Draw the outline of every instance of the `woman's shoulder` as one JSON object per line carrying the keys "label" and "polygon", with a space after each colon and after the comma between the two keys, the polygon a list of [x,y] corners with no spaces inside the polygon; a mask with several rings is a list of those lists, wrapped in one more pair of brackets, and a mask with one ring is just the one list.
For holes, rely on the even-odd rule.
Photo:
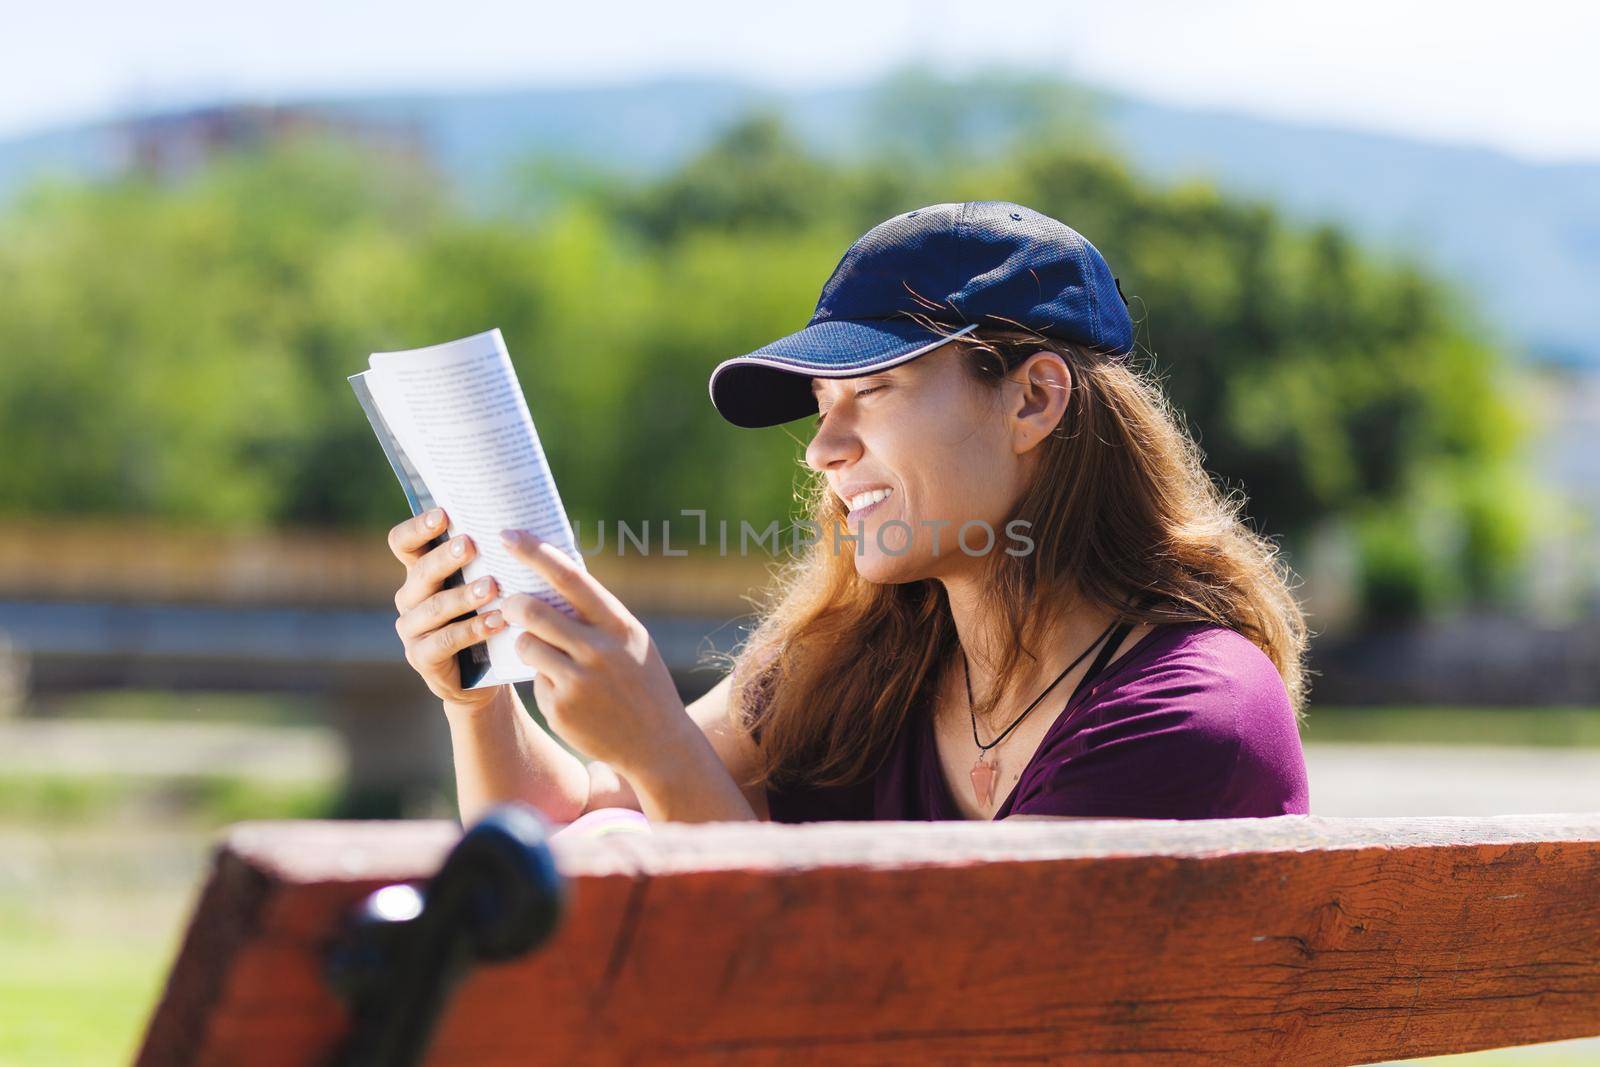
{"label": "woman's shoulder", "polygon": [[1270,657],[1245,636],[1225,626],[1202,623],[1161,625],[1112,667],[1045,759],[1055,769],[1047,778],[1053,788],[1085,790],[1078,802],[1085,813],[1116,811],[1146,817],[1181,818],[1303,813],[1308,810],[1304,758],[1293,708],[1284,683]]}
{"label": "woman's shoulder", "polygon": [[1115,692],[1139,694],[1154,692],[1180,693],[1190,699],[1213,696],[1223,701],[1274,701],[1279,697],[1288,706],[1288,694],[1281,675],[1270,657],[1254,641],[1228,626],[1206,622],[1157,625],[1138,649],[1114,663],[1102,688],[1108,696]]}
{"label": "woman's shoulder", "polygon": [[1138,734],[1182,738],[1184,750],[1193,754],[1207,749],[1223,760],[1278,762],[1300,754],[1299,728],[1287,687],[1271,658],[1249,638],[1227,626],[1199,622],[1161,625],[1149,634],[1144,645],[1114,665],[1083,716],[1084,742],[1113,741]]}

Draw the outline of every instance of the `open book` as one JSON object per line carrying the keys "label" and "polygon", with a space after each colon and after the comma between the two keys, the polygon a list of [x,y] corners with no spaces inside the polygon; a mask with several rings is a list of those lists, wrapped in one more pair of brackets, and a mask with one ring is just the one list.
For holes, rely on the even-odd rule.
{"label": "open book", "polygon": [[[416,350],[371,354],[368,370],[348,378],[404,491],[414,515],[439,505],[449,517],[448,528],[429,547],[463,532],[472,539],[478,553],[445,584],[452,587],[487,576],[495,578],[498,595],[479,610],[494,611],[509,594],[529,593],[575,618],[575,609],[534,570],[520,563],[501,545],[501,529],[525,529],[558,546],[582,567],[582,560],[500,331],[495,329],[466,338]],[[534,678],[537,672],[517,658],[513,645],[521,631],[510,627],[458,654],[462,687],[475,689]]]}

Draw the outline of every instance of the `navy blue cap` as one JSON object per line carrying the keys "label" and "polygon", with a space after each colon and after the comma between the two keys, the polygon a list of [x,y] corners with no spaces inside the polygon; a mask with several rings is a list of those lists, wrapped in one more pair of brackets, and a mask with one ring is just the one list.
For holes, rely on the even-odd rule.
{"label": "navy blue cap", "polygon": [[[868,374],[913,359],[979,327],[1024,329],[1116,356],[1133,350],[1133,326],[1119,284],[1102,256],[1087,239],[1058,220],[1006,200],[938,204],[909,211],[878,224],[851,245],[826,282],[808,325],[749,354],[722,361],[712,372],[709,385],[712,402],[727,420],[741,427],[769,427],[817,412],[811,378],[845,378]],[[952,329],[938,333],[906,316],[912,312]]]}

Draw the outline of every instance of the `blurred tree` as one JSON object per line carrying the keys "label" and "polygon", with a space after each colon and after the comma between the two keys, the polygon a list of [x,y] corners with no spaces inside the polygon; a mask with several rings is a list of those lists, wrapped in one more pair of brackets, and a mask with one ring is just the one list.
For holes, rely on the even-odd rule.
{"label": "blurred tree", "polygon": [[777,229],[792,230],[816,224],[838,208],[841,185],[835,172],[810,156],[790,133],[778,113],[758,112],[732,125],[709,148],[665,180],[618,199],[617,210],[622,219],[656,242],[668,242],[696,229],[713,228],[727,230]]}
{"label": "blurred tree", "polygon": [[[1505,600],[1531,533],[1526,497],[1484,493],[1485,484],[1506,488],[1521,481],[1524,406],[1501,353],[1480,337],[1480,325],[1451,292],[1409,263],[1387,262],[1357,251],[1341,232],[1327,227],[1296,230],[1263,205],[1228,201],[1201,183],[1160,189],[1136,180],[1117,160],[1096,153],[1039,145],[1005,162],[988,186],[1016,189],[1015,197],[1092,235],[1133,298],[1140,340],[1207,453],[1209,469],[1225,482],[1248,491],[1253,523],[1296,550],[1321,518],[1344,514],[1361,529],[1366,614],[1397,619],[1448,608],[1467,600]],[[1418,528],[1417,501],[1427,498],[1427,521],[1454,531],[1434,547],[1397,531]]]}
{"label": "blurred tree", "polygon": [[[803,326],[837,258],[865,228],[912,205],[960,199],[1015,199],[1071,223],[1106,253],[1133,301],[1139,336],[1221,480],[1249,491],[1251,520],[1293,549],[1320,520],[1343,515],[1358,535],[1368,615],[1398,618],[1507,594],[1529,532],[1518,446],[1523,425],[1499,355],[1452,293],[1410,264],[1380,261],[1331,228],[1294,228],[1264,205],[1225,199],[1203,183],[1157,188],[1087,142],[1078,101],[1021,78],[965,97],[914,71],[890,83],[876,108],[882,152],[834,163],[808,153],[772,113],[738,122],[675,172],[643,182],[541,159],[522,174],[549,176],[535,210],[467,213],[431,173],[336,146],[298,144],[222,160],[185,183],[158,186],[131,179],[95,186],[37,188],[0,220],[0,413],[8,432],[8,462],[0,465],[0,506],[13,513],[130,513],[221,523],[387,526],[400,514],[400,496],[342,379],[365,366],[367,352],[432,343],[499,325],[504,331],[568,508],[593,538],[594,522],[674,519],[676,546],[695,527],[680,510],[706,509],[709,521],[763,527],[788,517],[806,427],[738,431],[713,416],[704,389],[712,365]],[[974,136],[999,108],[1028,118],[1021,141],[976,152]]]}
{"label": "blurred tree", "polygon": [[1086,87],[1031,72],[1014,72],[1003,66],[986,66],[959,78],[944,75],[933,65],[916,63],[900,68],[884,78],[872,94],[863,126],[871,154],[902,167],[943,170],[1013,152],[1022,142],[1043,141],[1062,144],[1102,144],[1107,136],[1098,118],[1102,95]]}

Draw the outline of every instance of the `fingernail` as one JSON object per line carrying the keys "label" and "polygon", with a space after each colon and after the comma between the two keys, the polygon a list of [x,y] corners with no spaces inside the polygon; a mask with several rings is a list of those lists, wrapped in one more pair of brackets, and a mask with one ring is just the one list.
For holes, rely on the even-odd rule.
{"label": "fingernail", "polygon": [[486,630],[495,631],[505,627],[505,619],[500,611],[493,611],[484,616],[483,625]]}
{"label": "fingernail", "polygon": [[500,535],[503,541],[511,545],[518,545],[524,540],[524,536],[521,531],[513,529],[507,529],[501,531]]}
{"label": "fingernail", "polygon": [[460,557],[464,555],[466,548],[466,538],[463,536],[454,540],[451,545],[451,556]]}
{"label": "fingernail", "polygon": [[472,588],[473,595],[481,598],[487,595],[490,589],[491,579],[485,578],[475,583]]}
{"label": "fingernail", "polygon": [[436,528],[443,522],[444,516],[442,509],[435,508],[429,511],[426,516],[426,525],[431,528]]}

